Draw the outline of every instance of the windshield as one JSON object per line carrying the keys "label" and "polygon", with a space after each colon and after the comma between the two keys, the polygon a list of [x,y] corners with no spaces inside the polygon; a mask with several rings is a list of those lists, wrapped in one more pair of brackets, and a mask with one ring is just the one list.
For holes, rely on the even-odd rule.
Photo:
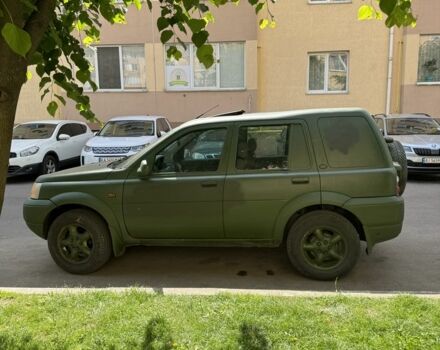
{"label": "windshield", "polygon": [[435,121],[431,119],[427,118],[396,118],[387,120],[387,129],[389,135],[407,135],[426,134],[430,135],[439,134],[440,136],[440,125]]}
{"label": "windshield", "polygon": [[55,124],[48,124],[35,123],[31,124],[25,124],[19,125],[13,129],[13,139],[47,139],[51,137],[57,125]]}
{"label": "windshield", "polygon": [[97,136],[110,137],[132,137],[149,136],[154,135],[154,125],[153,121],[126,120],[122,121],[112,121],[108,122],[98,134]]}

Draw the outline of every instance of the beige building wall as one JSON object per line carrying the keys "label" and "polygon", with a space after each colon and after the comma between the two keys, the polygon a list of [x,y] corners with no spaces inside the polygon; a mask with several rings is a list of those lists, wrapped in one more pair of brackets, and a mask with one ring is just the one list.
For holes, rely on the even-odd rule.
{"label": "beige building wall", "polygon": [[420,36],[425,34],[436,35],[440,35],[440,0],[413,0],[413,7],[417,17],[417,26],[414,28],[408,28],[404,30],[403,60],[403,76],[401,100],[401,108],[403,113],[408,113],[421,112],[440,117],[440,83],[418,83],[418,76]]}
{"label": "beige building wall", "polygon": [[[145,44],[146,72],[146,90],[134,92],[121,91],[109,92],[88,92],[93,110],[101,121],[105,121],[114,116],[143,114],[162,115],[166,117],[173,123],[178,124],[191,119],[200,114],[218,105],[209,113],[213,114],[240,109],[248,111],[256,111],[257,89],[257,30],[255,13],[249,4],[243,2],[238,6],[230,4],[218,9],[213,10],[216,20],[215,24],[209,24],[210,42],[240,41],[245,43],[245,89],[239,90],[191,91],[167,91],[165,85],[165,59],[166,53],[164,47],[160,42],[159,35],[156,26],[158,7],[156,2],[152,14],[145,9],[138,11],[132,6],[127,15],[127,25],[120,26],[104,24],[100,45],[125,44]],[[73,103],[68,102],[67,106],[61,110],[61,118],[68,119],[77,119],[81,118],[77,112]],[[189,38],[181,37],[183,41],[190,42]]]}
{"label": "beige building wall", "polygon": [[[277,24],[276,29],[267,29],[258,32],[258,66],[259,70],[258,99],[258,108],[263,111],[326,107],[362,107],[373,113],[381,113],[385,112],[387,79],[389,31],[382,21],[357,21],[357,10],[364,2],[360,0],[354,0],[350,3],[309,4],[307,0],[277,2],[272,8]],[[335,94],[307,94],[308,52],[349,51],[348,93]]]}
{"label": "beige building wall", "polygon": [[20,123],[29,121],[46,119],[50,119],[51,117],[47,111],[46,108],[50,100],[50,92],[47,96],[42,102],[41,99],[41,94],[39,91],[39,82],[40,80],[33,66],[28,70],[32,73],[32,78],[26,82],[23,86],[21,90],[15,119],[15,123]]}

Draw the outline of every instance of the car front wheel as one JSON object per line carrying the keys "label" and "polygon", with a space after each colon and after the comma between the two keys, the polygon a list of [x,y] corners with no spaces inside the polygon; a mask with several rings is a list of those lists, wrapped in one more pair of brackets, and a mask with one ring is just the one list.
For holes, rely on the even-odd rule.
{"label": "car front wheel", "polygon": [[58,162],[56,158],[52,155],[46,155],[43,160],[42,164],[41,173],[44,174],[50,174],[56,172],[58,169]]}
{"label": "car front wheel", "polygon": [[99,269],[111,258],[112,252],[112,247],[110,235],[107,224],[100,216],[91,211],[83,209],[74,209],[63,213],[56,218],[50,227],[47,240],[50,253],[56,264],[66,271],[75,274],[85,274],[93,272]]}
{"label": "car front wheel", "polygon": [[352,269],[356,263],[358,259],[360,251],[360,243],[359,236],[356,229],[350,221],[341,215],[335,212],[323,210],[306,213],[294,222],[289,231],[286,244],[288,256],[295,269],[305,276],[320,280],[331,280],[343,275]]}

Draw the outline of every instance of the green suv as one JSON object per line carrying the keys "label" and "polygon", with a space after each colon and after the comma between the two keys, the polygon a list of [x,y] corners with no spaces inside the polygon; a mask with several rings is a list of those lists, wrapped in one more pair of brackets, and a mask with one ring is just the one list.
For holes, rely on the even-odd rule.
{"label": "green suv", "polygon": [[218,246],[249,246],[270,247],[285,246],[292,265],[303,275],[322,280],[333,279],[346,273],[355,265],[360,253],[360,241],[366,241],[368,251],[377,243],[394,238],[401,232],[404,213],[404,202],[399,192],[397,171],[383,137],[370,114],[361,109],[326,109],[211,117],[193,120],[186,123],[136,155],[126,159],[85,166],[39,177],[33,187],[31,197],[24,203],[24,218],[30,229],[48,242],[49,251],[57,264],[66,271],[73,273],[90,273],[102,267],[112,256],[121,256],[127,246],[140,245]]}

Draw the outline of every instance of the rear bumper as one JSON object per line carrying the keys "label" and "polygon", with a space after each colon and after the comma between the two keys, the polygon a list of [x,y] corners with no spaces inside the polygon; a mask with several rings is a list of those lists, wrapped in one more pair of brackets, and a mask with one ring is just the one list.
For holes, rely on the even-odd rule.
{"label": "rear bumper", "polygon": [[402,229],[404,217],[404,198],[395,196],[393,197],[365,198],[360,198],[349,200],[343,207],[353,213],[362,223],[369,251],[370,251],[375,244],[392,239],[398,236]]}
{"label": "rear bumper", "polygon": [[23,216],[26,223],[30,230],[42,238],[46,239],[47,231],[46,223],[47,221],[46,219],[49,214],[56,206],[52,201],[48,200],[41,200],[27,199],[23,206]]}

